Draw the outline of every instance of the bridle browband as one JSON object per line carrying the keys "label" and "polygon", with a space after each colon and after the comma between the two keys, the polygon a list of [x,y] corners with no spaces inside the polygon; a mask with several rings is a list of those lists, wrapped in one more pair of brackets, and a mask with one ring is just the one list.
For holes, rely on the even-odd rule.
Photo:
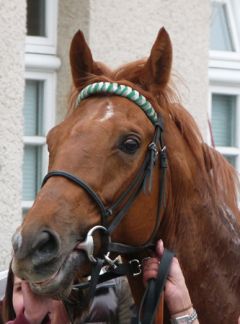
{"label": "bridle browband", "polygon": [[[85,87],[80,93],[77,98],[77,106],[83,100],[91,96],[101,94],[110,94],[124,97],[132,101],[140,107],[153,124],[155,129],[152,141],[149,145],[144,161],[127,189],[121,193],[114,203],[110,206],[106,206],[99,195],[83,180],[64,170],[54,170],[49,172],[43,180],[42,186],[52,177],[63,177],[77,185],[87,192],[87,193],[98,207],[101,215],[101,224],[96,226],[89,230],[84,241],[77,246],[81,248],[87,253],[89,260],[93,263],[92,276],[92,281],[90,285],[90,295],[93,297],[100,275],[100,271],[103,265],[107,263],[116,273],[109,277],[113,278],[118,271],[118,262],[109,258],[109,253],[114,252],[120,254],[132,254],[144,251],[149,248],[153,248],[156,242],[156,235],[160,226],[161,216],[161,210],[164,204],[165,182],[165,177],[167,164],[166,147],[163,140],[163,122],[160,115],[158,115],[148,100],[136,90],[128,86],[116,83],[106,82],[96,82]],[[152,186],[153,169],[159,157],[161,170],[160,175],[160,184],[155,226],[149,239],[142,246],[133,246],[111,241],[111,235],[128,211],[139,194],[142,190],[151,192]],[[108,243],[103,256],[99,257],[94,257],[94,248],[93,233],[98,230],[108,235]],[[141,272],[139,260],[134,259],[128,262],[130,267],[134,268],[132,275],[136,275]],[[119,275],[129,274],[129,269],[124,269],[124,273]],[[109,216],[114,216],[111,222],[109,222]],[[74,286],[80,287],[85,285],[80,284]],[[106,280],[110,279],[105,274]],[[100,278],[100,282],[105,280]]]}
{"label": "bridle browband", "polygon": [[114,82],[97,82],[92,84],[91,84],[82,89],[82,90],[77,97],[76,104],[78,106],[82,100],[94,95],[101,94],[109,94],[124,97],[138,105],[141,109],[147,116],[154,125],[158,122],[158,116],[155,110],[152,105],[147,98],[134,89],[129,86],[121,84]]}

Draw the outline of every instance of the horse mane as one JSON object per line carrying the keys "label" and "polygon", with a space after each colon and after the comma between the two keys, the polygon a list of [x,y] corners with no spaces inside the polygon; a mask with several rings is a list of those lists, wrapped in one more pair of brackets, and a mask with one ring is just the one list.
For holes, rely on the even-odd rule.
{"label": "horse mane", "polygon": [[[161,115],[165,124],[165,130],[170,122],[186,144],[194,159],[199,171],[199,176],[203,181],[204,192],[207,197],[211,196],[215,209],[219,211],[219,204],[228,208],[237,218],[240,223],[240,218],[238,206],[239,188],[239,184],[238,173],[222,155],[213,148],[207,145],[204,141],[197,125],[190,113],[179,103],[179,95],[176,90],[174,83],[170,81],[167,86],[163,87],[159,86],[152,86],[150,91],[145,88],[141,81],[141,73],[146,60],[142,59],[137,61],[126,64],[114,70],[110,70],[107,66],[99,62],[95,62],[95,69],[100,75],[92,74],[87,76],[82,83],[82,87],[77,89],[73,87],[70,95],[68,113],[69,114],[76,109],[76,100],[81,89],[89,84],[102,81],[109,82],[118,82],[132,87],[144,95]],[[169,163],[171,169],[171,157]],[[179,178],[181,183],[183,180]]]}

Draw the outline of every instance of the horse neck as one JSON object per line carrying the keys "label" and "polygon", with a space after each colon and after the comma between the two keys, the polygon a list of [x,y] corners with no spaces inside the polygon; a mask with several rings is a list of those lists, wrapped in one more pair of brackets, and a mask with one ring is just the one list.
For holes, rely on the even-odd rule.
{"label": "horse neck", "polygon": [[161,237],[167,247],[174,250],[180,261],[193,302],[199,312],[206,315],[202,315],[202,322],[205,323],[221,322],[224,318],[220,316],[219,321],[213,316],[218,316],[208,303],[212,303],[216,309],[221,308],[226,310],[226,321],[221,323],[229,322],[229,318],[235,318],[237,313],[237,305],[239,304],[240,294],[239,288],[240,284],[239,272],[240,264],[240,236],[239,213],[235,209],[235,215],[231,208],[222,202],[220,196],[219,200],[214,200],[209,189],[199,175],[196,176],[191,188],[185,191],[171,185],[173,182],[168,183],[168,197],[167,204],[171,208],[166,208],[161,228]]}

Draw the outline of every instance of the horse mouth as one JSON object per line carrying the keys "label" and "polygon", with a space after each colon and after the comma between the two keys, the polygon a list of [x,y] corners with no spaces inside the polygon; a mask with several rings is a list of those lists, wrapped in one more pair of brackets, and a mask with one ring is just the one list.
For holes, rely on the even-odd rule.
{"label": "horse mouth", "polygon": [[37,286],[45,286],[49,284],[54,281],[61,269],[61,266],[57,271],[48,278],[46,279],[45,280],[32,282],[32,285]]}
{"label": "horse mouth", "polygon": [[[38,294],[56,297],[59,298],[66,298],[70,293],[72,288],[72,284],[75,278],[75,274],[81,271],[81,267],[83,267],[86,263],[86,257],[84,252],[78,251],[73,250],[70,254],[62,263],[58,269],[52,274],[48,277],[41,280],[31,281],[30,279],[30,284],[33,291]],[[80,277],[85,275],[80,273]]]}

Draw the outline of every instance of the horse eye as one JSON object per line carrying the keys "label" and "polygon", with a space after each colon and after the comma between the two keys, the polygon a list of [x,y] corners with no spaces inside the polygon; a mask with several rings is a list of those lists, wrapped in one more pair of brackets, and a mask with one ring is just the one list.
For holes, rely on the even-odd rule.
{"label": "horse eye", "polygon": [[136,139],[132,138],[128,138],[126,139],[121,143],[119,149],[128,154],[134,154],[138,149],[140,145],[139,141]]}

